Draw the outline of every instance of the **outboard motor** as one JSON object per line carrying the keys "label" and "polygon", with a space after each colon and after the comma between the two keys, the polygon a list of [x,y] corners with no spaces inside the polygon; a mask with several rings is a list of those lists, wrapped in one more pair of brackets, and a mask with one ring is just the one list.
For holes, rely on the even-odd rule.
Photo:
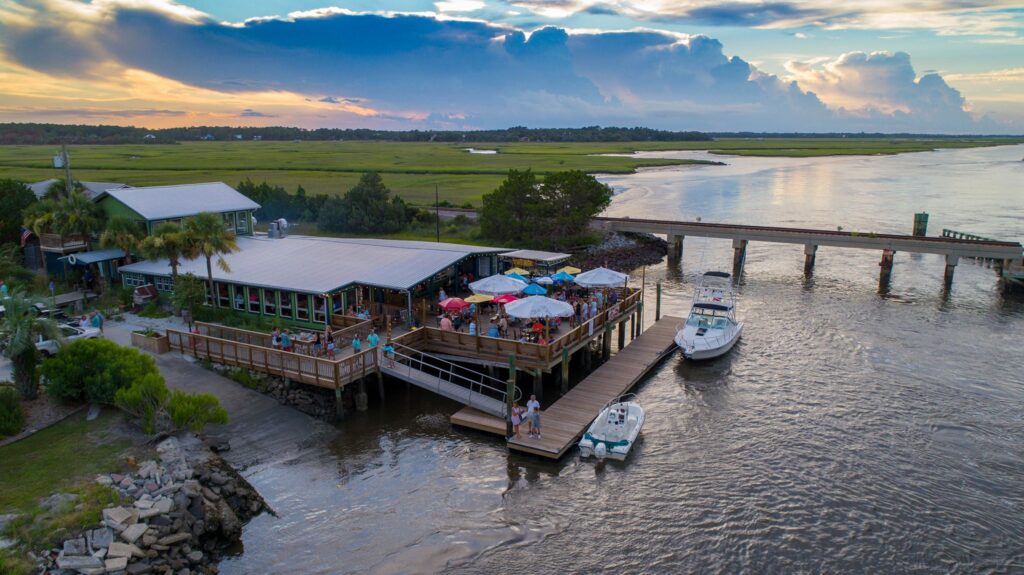
{"label": "outboard motor", "polygon": [[607,448],[604,442],[597,442],[594,448],[594,455],[599,459],[604,459],[607,454]]}

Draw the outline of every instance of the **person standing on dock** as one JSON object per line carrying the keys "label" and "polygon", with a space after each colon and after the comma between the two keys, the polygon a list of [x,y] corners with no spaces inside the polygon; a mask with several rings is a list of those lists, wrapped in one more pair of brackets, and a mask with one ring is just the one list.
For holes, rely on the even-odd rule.
{"label": "person standing on dock", "polygon": [[280,334],[279,330],[276,326],[271,333],[271,344],[272,348],[276,349],[280,349]]}
{"label": "person standing on dock", "polygon": [[357,333],[353,338],[352,345],[354,353],[359,353],[361,350],[361,342],[360,337]]}
{"label": "person standing on dock", "polygon": [[370,333],[367,337],[367,341],[370,348],[376,348],[379,342],[379,337],[376,333],[375,330],[371,329]]}
{"label": "person standing on dock", "polygon": [[454,331],[454,327],[451,319],[446,314],[441,317],[440,323],[440,327],[441,331]]}
{"label": "person standing on dock", "polygon": [[281,332],[280,339],[280,345],[283,351],[288,352],[292,352],[292,346],[291,337],[289,331],[286,329]]}
{"label": "person standing on dock", "polygon": [[535,395],[531,395],[530,399],[527,403],[528,432],[528,436],[533,438],[540,439],[541,435],[540,431],[541,427],[540,422],[540,404]]}

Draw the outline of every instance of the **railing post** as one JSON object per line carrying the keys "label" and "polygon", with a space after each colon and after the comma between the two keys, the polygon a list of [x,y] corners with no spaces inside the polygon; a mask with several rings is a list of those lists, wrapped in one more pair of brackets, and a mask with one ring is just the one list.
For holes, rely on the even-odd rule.
{"label": "railing post", "polygon": [[[656,284],[656,303],[655,318],[656,322],[660,320],[661,314],[662,288],[662,282],[659,280]],[[622,346],[622,336],[620,335],[620,350]],[[620,334],[622,334],[623,333],[620,329]]]}
{"label": "railing post", "polygon": [[515,354],[509,355],[509,377],[507,381],[506,398],[506,438],[510,439],[513,433],[512,424],[512,409],[514,404],[514,400],[516,385],[516,377]]}
{"label": "railing post", "polygon": [[[568,392],[569,386],[569,355],[567,347],[563,347],[562,351],[561,374],[561,393],[564,394]],[[619,333],[622,334],[621,328]]]}

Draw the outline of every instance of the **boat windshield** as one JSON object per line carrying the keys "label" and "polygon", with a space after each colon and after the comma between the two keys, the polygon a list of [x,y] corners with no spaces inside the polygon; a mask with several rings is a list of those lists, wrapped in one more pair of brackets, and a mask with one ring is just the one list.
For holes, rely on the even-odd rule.
{"label": "boat windshield", "polygon": [[724,329],[728,327],[730,323],[728,317],[706,314],[692,313],[687,320],[686,325],[707,329]]}

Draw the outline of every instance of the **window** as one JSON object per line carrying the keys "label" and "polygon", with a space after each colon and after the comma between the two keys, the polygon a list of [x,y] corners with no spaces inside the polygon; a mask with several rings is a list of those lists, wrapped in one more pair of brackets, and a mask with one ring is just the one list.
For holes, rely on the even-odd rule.
{"label": "window", "polygon": [[235,226],[235,218],[233,212],[229,212],[227,213],[223,213],[222,215],[225,228],[229,230],[234,230]]}
{"label": "window", "polygon": [[132,273],[122,273],[122,282],[124,286],[129,287],[136,287],[141,286],[146,284],[144,276],[140,274]]}
{"label": "window", "polygon": [[173,279],[171,277],[159,276],[154,276],[154,284],[158,291],[170,292],[173,291],[174,287]]}
{"label": "window", "polygon": [[279,312],[281,316],[289,318],[293,317],[292,298],[294,293],[285,291],[280,291],[280,301]]}
{"label": "window", "polygon": [[269,315],[277,315],[277,291],[264,289],[263,291],[264,307],[264,314]]}
{"label": "window", "polygon": [[228,307],[230,302],[230,290],[227,284],[220,283],[216,283],[215,288],[217,293],[218,301],[219,306],[224,307]]}
{"label": "window", "polygon": [[249,299],[248,302],[248,311],[256,314],[260,313],[260,301],[259,296],[260,290],[257,288],[248,288]]}
{"label": "window", "polygon": [[244,288],[241,286],[235,286],[230,286],[233,293],[233,308],[239,311],[245,311],[245,299]]}
{"label": "window", "polygon": [[247,234],[249,230],[249,226],[250,218],[249,212],[237,212],[237,219],[236,232],[240,234]]}
{"label": "window", "polygon": [[299,320],[308,321],[309,319],[309,296],[306,294],[297,294],[296,304],[296,313],[295,318]]}
{"label": "window", "polygon": [[326,300],[323,296],[317,295],[313,297],[313,303],[314,307],[313,312],[313,320],[316,322],[326,322]]}

